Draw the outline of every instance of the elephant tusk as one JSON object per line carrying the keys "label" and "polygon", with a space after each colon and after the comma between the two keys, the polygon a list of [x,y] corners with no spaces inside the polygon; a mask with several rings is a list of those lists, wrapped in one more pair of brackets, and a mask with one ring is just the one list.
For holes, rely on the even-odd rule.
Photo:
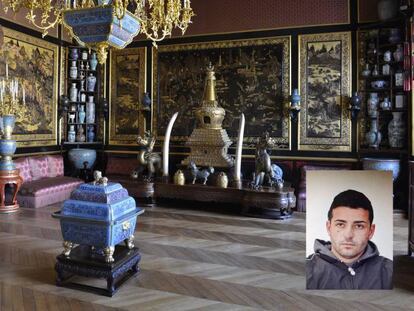
{"label": "elephant tusk", "polygon": [[172,117],[169,122],[165,135],[164,143],[163,148],[163,176],[168,176],[169,166],[169,162],[168,164],[169,158],[169,144],[173,125],[178,115],[177,111]]}
{"label": "elephant tusk", "polygon": [[235,175],[234,180],[238,182],[239,181],[241,180],[241,164],[242,150],[244,133],[245,121],[245,117],[243,113],[241,115],[239,127],[239,132],[237,145],[236,154],[235,171]]}

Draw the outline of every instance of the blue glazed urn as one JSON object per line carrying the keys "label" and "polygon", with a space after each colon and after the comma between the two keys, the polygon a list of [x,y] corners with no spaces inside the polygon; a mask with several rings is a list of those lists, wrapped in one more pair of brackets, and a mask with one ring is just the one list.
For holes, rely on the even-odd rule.
{"label": "blue glazed urn", "polygon": [[98,254],[104,254],[105,261],[110,263],[114,261],[113,254],[116,245],[125,241],[127,247],[131,250],[134,246],[134,234],[138,215],[142,214],[144,211],[136,206],[135,200],[129,196],[127,190],[118,183],[94,183],[83,184],[73,191],[70,198],[63,203],[62,210],[53,214],[52,217],[60,219],[61,230],[64,241],[64,255],[70,258],[70,253],[75,244],[90,246]]}
{"label": "blue glazed urn", "polygon": [[15,116],[13,115],[4,115],[0,117],[0,129],[2,133],[4,139],[11,139],[11,135],[14,129],[15,123]]}
{"label": "blue glazed urn", "polygon": [[12,155],[15,153],[16,149],[16,142],[17,141],[13,140],[0,139],[0,154],[1,158],[0,163],[0,170],[14,170],[17,168],[16,167],[12,160]]}
{"label": "blue glazed urn", "polygon": [[96,150],[90,149],[79,148],[75,148],[70,150],[69,149],[68,156],[69,160],[72,164],[75,169],[79,169],[79,170],[84,168],[84,163],[87,162],[87,164],[86,168],[91,170],[96,160]]}

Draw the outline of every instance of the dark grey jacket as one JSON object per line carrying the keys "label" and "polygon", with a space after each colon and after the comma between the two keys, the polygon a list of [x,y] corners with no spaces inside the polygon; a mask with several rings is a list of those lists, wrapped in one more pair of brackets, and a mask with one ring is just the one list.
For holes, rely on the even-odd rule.
{"label": "dark grey jacket", "polygon": [[306,267],[307,289],[392,289],[392,284],[393,262],[385,257],[380,256],[377,247],[373,242],[369,241],[366,249],[363,255],[355,262],[349,266],[337,259],[331,251],[331,243],[316,239],[314,248],[315,253],[308,257],[306,261]]}

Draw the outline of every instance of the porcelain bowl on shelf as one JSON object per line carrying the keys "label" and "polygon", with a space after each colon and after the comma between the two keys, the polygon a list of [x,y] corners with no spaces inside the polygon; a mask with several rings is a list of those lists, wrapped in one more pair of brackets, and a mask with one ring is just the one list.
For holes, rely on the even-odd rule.
{"label": "porcelain bowl on shelf", "polygon": [[399,175],[400,171],[400,161],[399,159],[395,159],[373,158],[363,158],[362,161],[363,169],[366,170],[373,170],[392,171],[393,181],[395,182]]}
{"label": "porcelain bowl on shelf", "polygon": [[75,148],[70,150],[69,149],[68,156],[69,160],[75,169],[79,169],[79,170],[84,168],[84,163],[87,162],[87,169],[92,169],[93,166],[96,160],[96,150],[91,149]]}
{"label": "porcelain bowl on shelf", "polygon": [[388,86],[388,83],[386,81],[382,80],[376,80],[371,82],[371,86],[375,89],[380,89],[384,88]]}

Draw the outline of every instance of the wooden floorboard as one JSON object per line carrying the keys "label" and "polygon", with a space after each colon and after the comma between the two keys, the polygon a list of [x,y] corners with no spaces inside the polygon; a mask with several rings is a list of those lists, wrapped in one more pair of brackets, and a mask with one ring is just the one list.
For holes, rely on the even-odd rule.
{"label": "wooden floorboard", "polygon": [[[55,286],[55,258],[62,250],[62,240],[59,222],[51,217],[51,213],[60,209],[60,203],[41,209],[21,209],[18,213],[10,215],[0,215],[0,310],[181,310],[388,310],[414,310],[414,258],[407,257],[407,220],[400,217],[394,217],[394,253],[395,289],[388,291],[309,291],[305,289],[304,261],[305,253],[305,214],[298,214],[286,221],[251,218],[186,209],[158,207],[148,208],[145,214],[139,218],[135,238],[135,242],[142,256],[140,274],[126,283],[114,297],[110,298],[89,293]],[[104,280],[92,280],[93,284],[105,285]]]}

